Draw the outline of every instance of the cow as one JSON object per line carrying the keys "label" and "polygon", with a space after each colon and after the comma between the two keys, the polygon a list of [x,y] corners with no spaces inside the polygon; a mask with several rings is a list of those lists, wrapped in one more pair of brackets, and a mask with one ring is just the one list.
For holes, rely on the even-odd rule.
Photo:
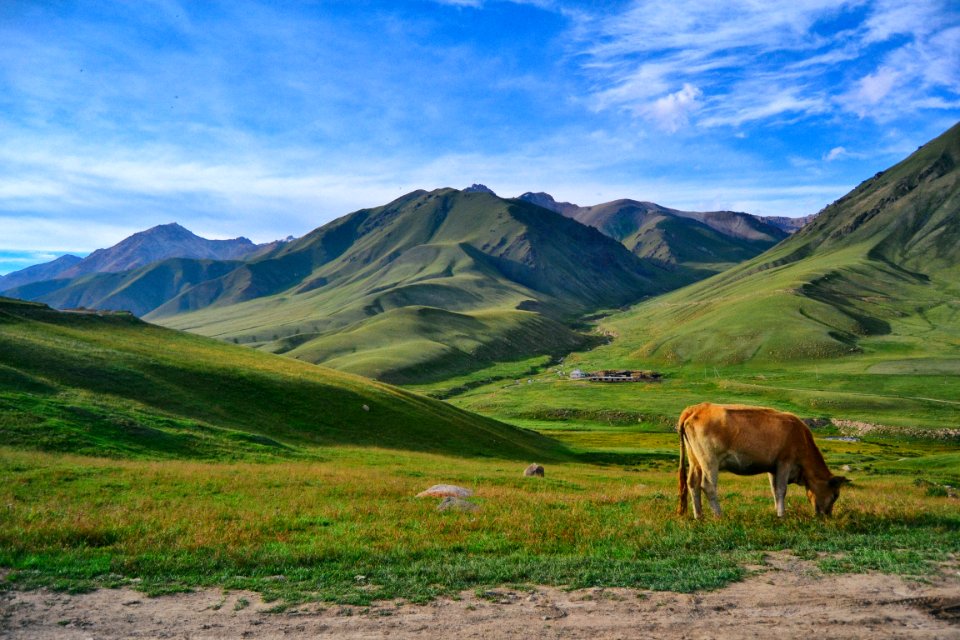
{"label": "cow", "polygon": [[832,475],[806,424],[794,415],[769,408],[738,405],[719,405],[706,402],[686,408],[681,414],[677,424],[680,440],[679,495],[678,515],[686,515],[688,500],[688,487],[692,488],[695,519],[702,518],[701,489],[705,492],[715,516],[720,517],[721,511],[717,495],[718,471],[725,470],[740,475],[768,474],[778,517],[784,517],[784,505],[788,482],[803,485],[818,516],[829,516],[839,495],[840,487],[850,481],[846,477]]}

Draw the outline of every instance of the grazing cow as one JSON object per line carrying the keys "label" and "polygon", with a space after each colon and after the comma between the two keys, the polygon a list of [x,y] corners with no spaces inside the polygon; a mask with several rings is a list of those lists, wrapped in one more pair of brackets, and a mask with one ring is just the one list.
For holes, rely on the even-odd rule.
{"label": "grazing cow", "polygon": [[[685,408],[677,422],[680,439],[679,500],[678,514],[684,515],[687,509],[688,486],[692,488],[695,518],[702,517],[701,489],[706,492],[711,507],[717,518],[722,514],[717,495],[718,471],[725,470],[740,475],[768,473],[778,516],[784,516],[784,504],[788,483],[804,485],[818,515],[830,515],[841,486],[850,480],[830,472],[806,425],[794,415],[769,408],[703,403]],[[689,454],[689,472],[686,464]]]}

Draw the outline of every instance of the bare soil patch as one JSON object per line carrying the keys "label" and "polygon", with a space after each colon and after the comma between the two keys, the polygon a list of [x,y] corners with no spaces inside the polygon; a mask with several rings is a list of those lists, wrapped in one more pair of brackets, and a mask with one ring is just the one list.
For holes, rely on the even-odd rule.
{"label": "bare soil patch", "polygon": [[528,590],[501,588],[481,593],[463,592],[458,599],[441,599],[424,606],[388,601],[364,608],[322,604],[302,605],[277,614],[255,594],[211,589],[192,593],[151,598],[131,589],[104,590],[78,595],[39,591],[0,593],[0,637],[9,639],[166,638],[254,638],[307,637],[422,639],[426,637],[463,638],[585,638],[596,640],[619,638],[773,638],[819,637],[859,639],[908,638],[960,639],[960,574],[956,561],[946,564],[939,575],[921,583],[883,574],[823,575],[814,564],[783,554],[770,554],[748,579],[717,591],[691,594],[615,589],[564,590],[551,587],[535,587]]}

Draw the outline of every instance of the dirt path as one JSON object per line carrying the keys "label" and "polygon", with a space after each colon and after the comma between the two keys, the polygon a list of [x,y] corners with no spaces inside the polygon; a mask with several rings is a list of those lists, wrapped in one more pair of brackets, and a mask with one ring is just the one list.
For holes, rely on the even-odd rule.
{"label": "dirt path", "polygon": [[858,639],[907,638],[960,639],[960,573],[954,561],[941,576],[923,585],[879,574],[822,576],[813,564],[780,554],[770,556],[765,566],[747,580],[718,591],[700,594],[681,594],[620,589],[593,589],[568,592],[553,588],[537,588],[531,591],[497,589],[480,596],[466,591],[459,600],[443,599],[424,606],[391,602],[363,608],[313,604],[275,615],[255,594],[212,590],[151,599],[129,589],[99,591],[73,596],[45,591],[0,593],[0,636],[6,639],[169,638],[402,638],[587,638],[597,640],[620,638],[854,638]]}

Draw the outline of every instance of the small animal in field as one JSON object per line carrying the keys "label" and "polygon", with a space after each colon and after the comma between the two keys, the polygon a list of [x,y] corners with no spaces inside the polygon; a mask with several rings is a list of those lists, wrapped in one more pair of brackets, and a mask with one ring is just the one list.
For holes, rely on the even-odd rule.
{"label": "small animal in field", "polygon": [[803,485],[817,515],[831,515],[842,485],[850,482],[846,477],[832,475],[807,426],[795,415],[770,408],[702,403],[687,408],[681,413],[677,427],[680,438],[679,497],[678,514],[683,515],[687,512],[688,488],[692,490],[695,518],[702,517],[701,489],[705,493],[716,517],[722,515],[717,493],[718,472],[722,470],[741,475],[768,474],[778,516],[784,517],[786,492],[788,483]]}

